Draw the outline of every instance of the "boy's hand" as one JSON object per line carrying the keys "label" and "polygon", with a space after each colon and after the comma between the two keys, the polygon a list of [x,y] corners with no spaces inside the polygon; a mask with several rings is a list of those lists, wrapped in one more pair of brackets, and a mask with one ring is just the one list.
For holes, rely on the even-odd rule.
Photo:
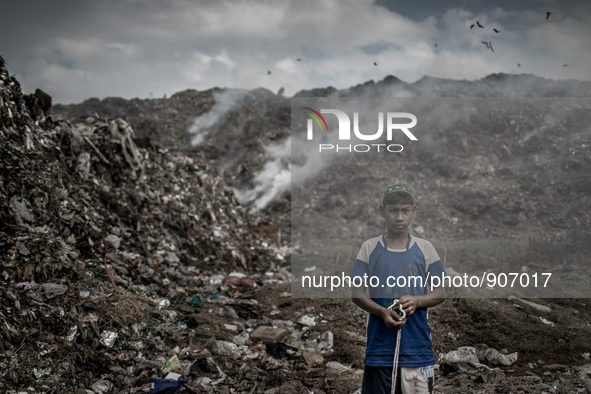
{"label": "boy's hand", "polygon": [[403,308],[407,316],[413,315],[418,306],[418,299],[411,296],[406,295],[399,298],[394,306],[397,309],[398,305],[402,305]]}
{"label": "boy's hand", "polygon": [[398,313],[393,310],[389,309],[385,309],[382,313],[382,317],[387,327],[392,330],[399,330],[406,324],[406,320],[401,318]]}

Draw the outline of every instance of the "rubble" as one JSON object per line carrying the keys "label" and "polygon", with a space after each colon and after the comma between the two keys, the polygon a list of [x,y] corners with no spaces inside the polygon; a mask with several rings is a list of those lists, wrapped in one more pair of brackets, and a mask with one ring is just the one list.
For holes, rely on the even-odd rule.
{"label": "rubble", "polygon": [[[73,391],[82,387],[95,393],[116,391],[172,378],[189,377],[192,364],[209,350],[214,357],[240,355],[235,343],[211,339],[204,348],[198,345],[199,335],[226,337],[221,328],[243,332],[243,319],[261,317],[260,308],[248,299],[236,299],[262,285],[262,272],[270,272],[272,278],[286,279],[285,273],[276,274],[276,252],[248,230],[247,223],[253,222],[245,208],[237,204],[232,192],[205,162],[165,150],[149,150],[135,146],[133,129],[127,121],[93,115],[68,122],[54,116],[32,115],[26,106],[17,81],[9,76],[0,57],[1,84],[0,175],[1,264],[0,297],[3,301],[0,359],[11,367],[1,370],[0,391],[32,384],[45,391],[54,386]],[[202,307],[204,298],[210,305],[221,304],[239,324],[213,324],[193,314]],[[238,276],[214,285],[208,279],[218,273],[235,271]],[[227,379],[218,363],[209,358],[216,367],[211,371]],[[40,362],[29,356],[23,359],[19,355],[41,354]],[[170,358],[174,343],[180,349]],[[61,363],[52,363],[52,358],[61,359]]]}

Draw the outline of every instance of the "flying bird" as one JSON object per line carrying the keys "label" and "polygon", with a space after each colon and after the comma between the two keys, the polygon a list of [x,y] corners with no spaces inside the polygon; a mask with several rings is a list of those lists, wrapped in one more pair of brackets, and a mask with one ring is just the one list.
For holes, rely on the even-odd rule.
{"label": "flying bird", "polygon": [[498,30],[495,28],[493,28],[493,31],[496,33],[500,33],[500,30]]}
{"label": "flying bird", "polygon": [[492,44],[493,43],[489,42],[482,41],[480,42],[487,46],[487,49],[490,49],[493,53],[494,51],[493,47],[492,49]]}
{"label": "flying bird", "polygon": [[372,63],[375,65],[373,66],[377,66],[377,63],[376,62]]}
{"label": "flying bird", "polygon": [[478,22],[480,21],[476,21],[477,26],[480,28],[484,28],[484,26],[483,26]]}
{"label": "flying bird", "polygon": [[437,45],[439,44],[434,44],[435,47],[439,46]]}
{"label": "flying bird", "polygon": [[475,28],[475,24],[471,24],[470,27],[471,30],[474,26]]}
{"label": "flying bird", "polygon": [[267,75],[271,75],[271,71],[269,69],[267,72]]}
{"label": "flying bird", "polygon": [[296,60],[299,62],[301,62],[301,59],[299,58]]}
{"label": "flying bird", "polygon": [[564,64],[563,67],[568,67],[569,65],[568,64]]}
{"label": "flying bird", "polygon": [[546,12],[546,20],[548,20],[550,15],[551,15],[551,12]]}
{"label": "flying bird", "polygon": [[518,67],[520,67],[522,66],[518,63],[517,62]]}

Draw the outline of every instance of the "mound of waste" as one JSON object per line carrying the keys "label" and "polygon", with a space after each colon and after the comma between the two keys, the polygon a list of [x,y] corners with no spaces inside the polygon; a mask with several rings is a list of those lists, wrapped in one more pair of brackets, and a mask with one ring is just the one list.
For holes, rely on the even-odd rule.
{"label": "mound of waste", "polygon": [[[178,383],[183,376],[192,388],[220,378],[227,384],[241,384],[216,367],[217,357],[228,350],[214,339],[232,339],[226,331],[238,333],[261,323],[262,310],[252,298],[264,285],[288,280],[288,248],[279,244],[279,239],[268,238],[245,208],[236,202],[234,193],[203,159],[144,144],[126,120],[95,115],[67,121],[47,114],[51,110],[33,95],[24,96],[16,79],[9,75],[0,57],[0,302],[0,391],[83,392],[130,392],[146,384],[156,389],[166,375]],[[216,308],[215,316],[228,316],[238,323],[230,329],[198,316],[203,304]]]}
{"label": "mound of waste", "polygon": [[[181,145],[216,168],[226,183],[235,190],[242,203],[269,213],[268,222],[282,229],[285,233],[290,232],[291,193],[296,192],[285,179],[291,160],[285,152],[290,151],[289,131],[291,124],[290,99],[264,89],[247,90],[214,88],[206,91],[185,90],[168,98],[127,100],[119,98],[90,99],[78,104],[54,106],[52,110],[68,119],[99,113],[122,118],[133,124],[139,137],[151,139],[152,143],[167,147]],[[406,181],[429,194],[433,178],[438,182],[438,207],[425,207],[429,222],[418,223],[433,236],[440,236],[448,233],[444,225],[458,221],[471,227],[462,232],[454,231],[454,237],[464,237],[467,232],[478,237],[512,230],[518,223],[526,223],[520,232],[532,229],[523,217],[532,218],[536,213],[525,212],[524,204],[505,210],[501,207],[480,206],[480,193],[488,194],[490,190],[465,191],[463,185],[474,178],[474,182],[482,181],[472,170],[477,169],[500,186],[511,205],[522,198],[519,193],[534,191],[535,206],[551,204],[556,195],[540,193],[540,184],[551,182],[566,183],[560,189],[586,189],[588,185],[579,175],[571,182],[573,170],[585,165],[577,156],[556,154],[557,150],[573,149],[577,146],[566,147],[559,140],[570,141],[584,149],[585,138],[561,129],[545,134],[538,132],[546,119],[524,110],[517,119],[508,113],[494,113],[497,119],[512,119],[516,125],[497,124],[495,135],[481,135],[480,126],[489,128],[482,119],[473,129],[453,127],[434,128],[431,133],[420,138],[418,152],[395,161],[397,179]],[[390,75],[379,81],[370,81],[345,89],[329,87],[299,91],[294,97],[531,97],[588,97],[591,93],[591,82],[571,80],[557,81],[526,74],[505,74],[499,73],[472,82],[426,77],[410,84]],[[332,197],[336,178],[359,174],[361,179],[368,179],[363,169],[373,164],[372,159],[365,163],[362,154],[356,162],[331,165],[302,191],[314,190],[319,193],[309,198],[327,202]],[[574,228],[578,223],[569,214],[550,218],[552,228]],[[357,208],[375,203],[364,194],[350,196],[357,204],[352,215],[362,217]],[[383,176],[372,174],[379,189],[393,182],[391,171]],[[338,217],[340,204],[321,206],[332,218]],[[352,228],[361,228],[360,234],[370,231],[362,221],[356,221]],[[466,206],[475,201],[474,212],[466,212]],[[483,221],[472,219],[488,215]],[[319,227],[319,232],[324,233],[328,229]],[[325,196],[324,189],[331,191]]]}

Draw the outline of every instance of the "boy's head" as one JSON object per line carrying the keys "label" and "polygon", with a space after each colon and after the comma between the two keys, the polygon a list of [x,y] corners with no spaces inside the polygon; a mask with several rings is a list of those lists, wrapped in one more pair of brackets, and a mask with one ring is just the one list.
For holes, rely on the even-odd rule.
{"label": "boy's head", "polygon": [[408,185],[402,184],[396,184],[388,187],[384,190],[382,203],[379,208],[381,214],[385,221],[389,233],[393,234],[403,234],[407,233],[414,215],[416,207],[414,203],[414,192]]}
{"label": "boy's head", "polygon": [[414,192],[410,186],[403,184],[397,183],[399,184],[392,185],[385,189],[383,193],[383,199],[382,204],[383,206],[390,205],[401,204],[414,206]]}

